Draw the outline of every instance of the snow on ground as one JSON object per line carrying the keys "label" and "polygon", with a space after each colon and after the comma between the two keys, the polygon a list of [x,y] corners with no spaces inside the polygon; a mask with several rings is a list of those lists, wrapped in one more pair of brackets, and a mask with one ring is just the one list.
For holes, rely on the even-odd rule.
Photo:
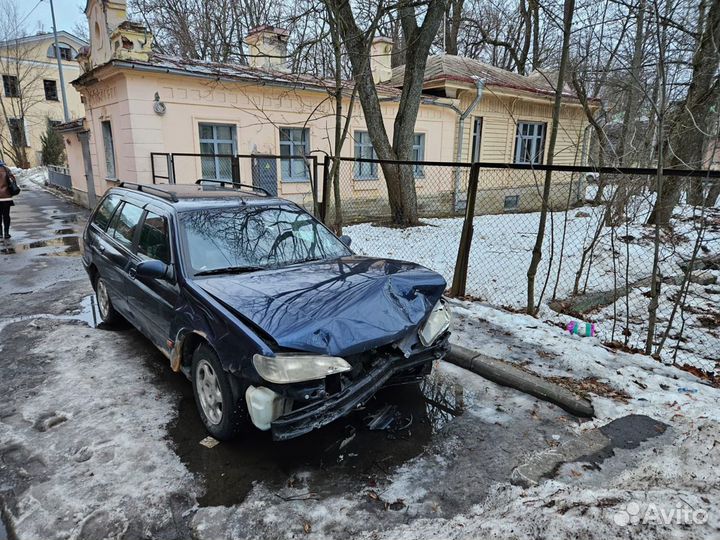
{"label": "snow on ground", "polygon": [[[476,216],[473,221],[474,230],[467,281],[467,294],[501,307],[521,308],[526,301],[527,273],[539,220],[539,213]],[[654,229],[645,225],[653,200],[651,195],[634,198],[627,211],[632,221],[614,230],[603,226],[590,265],[586,264],[579,280],[579,292],[584,293],[607,292],[624,285],[626,277],[630,284],[649,278],[653,272]],[[370,224],[351,225],[343,231],[353,239],[353,248],[362,254],[410,260],[440,272],[448,282],[452,281],[463,218],[423,219],[424,226],[404,229],[381,227]],[[603,207],[586,206],[565,212],[551,212],[536,284],[537,295],[541,294],[549,269],[550,276],[543,299],[545,305],[553,297],[563,299],[571,296],[585,247],[589,244],[602,217]],[[690,310],[676,315],[663,353],[664,357],[712,371],[720,348],[720,334],[715,321],[720,317],[720,286],[701,286],[693,284],[689,290]],[[659,256],[661,276],[681,280],[683,273],[680,263],[691,259],[700,215],[691,206],[677,207],[671,236],[663,232]],[[642,295],[648,291],[647,283],[638,283],[629,294],[629,346],[643,347],[647,329],[649,299]],[[623,293],[617,301],[588,314],[586,319],[599,323],[605,341],[622,341],[627,309]],[[720,208],[706,209],[710,225],[705,232],[699,256],[720,255]],[[676,284],[663,285],[656,339],[665,331],[675,297],[680,289]],[[557,320],[569,321],[569,317],[559,316]],[[683,330],[680,341],[673,339]]]}
{"label": "snow on ground", "polygon": [[[173,496],[180,500],[196,491],[192,477],[166,440],[166,425],[174,417],[173,396],[164,394],[150,383],[151,376],[137,354],[130,359],[117,353],[122,350],[132,355],[133,351],[125,347],[125,336],[72,324],[43,321],[29,323],[21,332],[44,336],[21,357],[13,354],[12,362],[20,369],[28,362],[38,371],[51,358],[52,371],[42,385],[26,393],[25,399],[17,402],[15,410],[4,411],[0,429],[3,451],[23,456],[34,466],[24,474],[45,476],[45,480],[33,484],[18,498],[12,526],[20,539],[43,539],[64,537],[71,530],[71,538],[92,538],[151,537],[154,531],[170,528],[177,518],[167,500]],[[114,358],[115,363],[108,364],[107,358]],[[15,369],[6,363],[4,370]],[[108,365],[117,367],[108,373]],[[90,336],[89,332],[105,334]],[[25,338],[26,344],[35,341]]]}
{"label": "snow on ground", "polygon": [[25,182],[31,182],[38,185],[45,185],[48,179],[48,169],[44,166],[40,166],[28,169],[21,169],[13,167],[10,168],[11,172],[15,175],[18,181]]}

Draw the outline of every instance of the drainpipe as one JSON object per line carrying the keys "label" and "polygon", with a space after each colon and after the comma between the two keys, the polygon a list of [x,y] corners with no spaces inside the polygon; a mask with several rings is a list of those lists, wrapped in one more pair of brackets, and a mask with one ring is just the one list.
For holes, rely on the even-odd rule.
{"label": "drainpipe", "polygon": [[[479,78],[475,78],[476,90],[476,95],[473,101],[464,112],[460,114],[458,125],[457,141],[456,162],[460,162],[462,159],[464,132],[464,125],[467,118],[474,110],[482,98],[484,88],[484,84],[483,80]],[[454,206],[456,212],[462,210],[459,204],[460,195],[462,190],[460,168],[456,167],[455,171],[454,186]]]}

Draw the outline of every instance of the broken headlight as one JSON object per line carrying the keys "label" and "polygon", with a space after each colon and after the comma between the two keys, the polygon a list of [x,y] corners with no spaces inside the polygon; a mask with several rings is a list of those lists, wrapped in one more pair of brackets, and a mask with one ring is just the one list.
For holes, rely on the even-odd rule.
{"label": "broken headlight", "polygon": [[432,345],[438,337],[448,330],[450,323],[450,315],[445,306],[444,302],[441,299],[434,307],[430,315],[418,333],[421,342],[425,347]]}
{"label": "broken headlight", "polygon": [[342,358],[338,357],[308,354],[281,353],[274,356],[265,356],[257,354],[253,355],[253,364],[259,375],[268,382],[279,384],[284,384],[321,379],[327,376],[351,370],[351,365]]}

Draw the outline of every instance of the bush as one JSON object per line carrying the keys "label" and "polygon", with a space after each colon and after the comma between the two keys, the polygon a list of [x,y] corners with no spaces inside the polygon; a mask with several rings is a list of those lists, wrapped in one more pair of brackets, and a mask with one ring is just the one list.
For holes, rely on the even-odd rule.
{"label": "bush", "polygon": [[41,137],[41,159],[43,165],[65,165],[66,159],[64,141],[61,135],[52,124],[51,120],[48,117],[46,131]]}

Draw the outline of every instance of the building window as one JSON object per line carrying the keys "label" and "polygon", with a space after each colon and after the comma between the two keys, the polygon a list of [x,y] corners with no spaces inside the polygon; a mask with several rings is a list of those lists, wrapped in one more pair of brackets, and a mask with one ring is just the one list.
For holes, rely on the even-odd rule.
{"label": "building window", "polygon": [[519,209],[519,201],[520,195],[511,195],[505,197],[504,202],[504,211],[511,211]]}
{"label": "building window", "polygon": [[201,173],[203,179],[233,180],[232,156],[236,154],[236,129],[234,125],[224,124],[209,124],[199,123],[200,149],[202,156],[201,161]]}
{"label": "building window", "polygon": [[[59,46],[60,54],[60,58],[63,60],[73,60],[74,56],[75,56],[74,51],[69,45],[60,42]],[[50,58],[56,58],[56,54],[55,45],[53,44],[48,48],[47,55]]]}
{"label": "building window", "polygon": [[[415,133],[413,137],[413,144],[411,158],[412,156],[412,161],[421,162],[425,160],[425,134],[419,133]],[[420,178],[424,177],[424,165],[417,163],[413,164],[413,173],[415,178]]]}
{"label": "building window", "polygon": [[[355,131],[355,158],[364,159],[378,159],[375,152],[371,141],[368,132],[362,131]],[[373,180],[378,178],[377,169],[377,163],[363,162],[356,162],[354,169],[354,178],[361,180]]]}
{"label": "building window", "polygon": [[309,154],[309,128],[280,128],[281,178],[285,181],[308,181],[310,177],[310,173],[308,165],[304,157]]}
{"label": "building window", "polygon": [[543,160],[544,141],[546,125],[545,123],[519,122],[517,126],[515,146],[514,163],[519,164],[541,164]]}
{"label": "building window", "polygon": [[7,75],[3,75],[3,79],[4,93],[5,97],[20,97],[20,90],[17,76]]}
{"label": "building window", "polygon": [[480,154],[483,119],[480,117],[474,119],[473,126],[472,144],[471,151],[471,162],[480,162]]}
{"label": "building window", "polygon": [[45,99],[51,101],[58,101],[57,84],[55,80],[44,80],[43,83],[44,85]]}
{"label": "building window", "polygon": [[106,178],[113,179],[117,178],[116,173],[116,165],[114,151],[114,146],[111,125],[111,121],[101,121],[104,148],[104,152],[106,169]]}
{"label": "building window", "polygon": [[26,138],[24,120],[23,118],[9,118],[8,123],[11,139],[11,144],[16,147],[26,146]]}

